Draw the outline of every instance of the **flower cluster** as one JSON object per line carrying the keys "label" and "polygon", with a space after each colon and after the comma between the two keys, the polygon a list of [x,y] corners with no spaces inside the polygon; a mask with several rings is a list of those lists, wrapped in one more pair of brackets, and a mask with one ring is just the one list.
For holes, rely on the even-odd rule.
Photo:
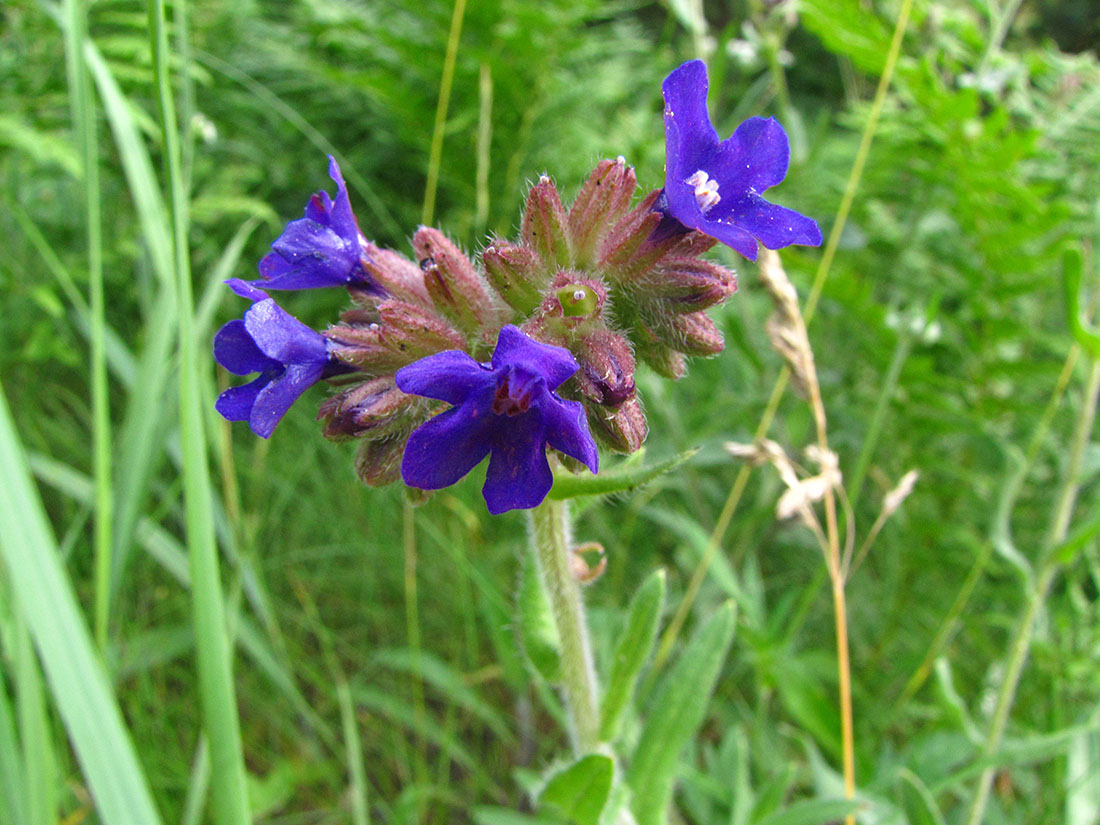
{"label": "flower cluster", "polygon": [[[259,374],[251,383],[224,391],[216,407],[229,420],[248,420],[255,434],[268,438],[293,401],[318,380],[332,380],[341,388],[322,403],[318,417],[328,438],[361,442],[355,468],[365,483],[378,486],[402,479],[408,486],[432,491],[454,484],[489,455],[484,494],[490,513],[538,506],[554,482],[548,450],[568,469],[598,471],[597,443],[616,452],[633,453],[646,439],[647,425],[634,379],[638,359],[670,379],[684,375],[687,356],[717,354],[725,343],[705,310],[728,299],[738,288],[734,272],[701,256],[720,241],[755,261],[758,241],[772,249],[794,244],[821,244],[821,233],[813,220],[763,200],[760,193],[784,179],[789,157],[786,135],[774,119],[752,118],[721,142],[706,115],[706,67],[696,60],[678,68],[665,80],[666,186],[636,199],[636,174],[623,157],[599,163],[568,208],[551,180],[543,175],[530,190],[517,240],[492,239],[475,262],[437,229],[422,226],[412,237],[415,260],[376,245],[361,234],[336,160],[329,164],[337,195],[320,192],[310,199],[303,218],[290,223],[260,263],[261,280],[228,282],[237,294],[254,302],[242,318],[225,325],[215,339],[215,358],[236,375]],[[282,310],[264,291],[344,287],[352,304],[323,334],[313,331]]]}

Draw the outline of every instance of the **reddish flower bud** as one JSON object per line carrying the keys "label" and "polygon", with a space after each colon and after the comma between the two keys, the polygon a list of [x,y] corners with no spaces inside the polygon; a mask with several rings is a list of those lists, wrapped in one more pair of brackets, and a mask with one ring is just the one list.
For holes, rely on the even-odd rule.
{"label": "reddish flower bud", "polygon": [[426,288],[436,308],[457,324],[469,336],[492,324],[497,313],[485,283],[468,257],[439,230],[429,227],[420,227],[413,237],[413,246],[419,258]]}
{"label": "reddish flower bud", "polygon": [[599,268],[605,271],[611,279],[618,283],[625,283],[639,273],[649,268],[676,243],[676,239],[667,239],[655,244],[649,239],[662,219],[661,213],[652,210],[659,196],[659,191],[650,193],[629,213],[617,223],[599,245]]}
{"label": "reddish flower bud", "polygon": [[710,356],[721,352],[724,348],[724,339],[714,322],[703,312],[667,317],[667,333],[673,338],[670,342],[677,350],[692,355]]}
{"label": "reddish flower bud", "polygon": [[385,486],[400,479],[400,465],[407,438],[407,432],[382,439],[366,441],[360,445],[355,461],[356,473],[363,483],[373,487]]}
{"label": "reddish flower bud", "polygon": [[493,242],[482,252],[482,259],[487,277],[491,285],[507,304],[523,315],[529,315],[542,301],[542,293],[549,281],[537,254],[531,249],[505,241],[498,240]]}
{"label": "reddish flower bud", "polygon": [[546,273],[569,266],[572,255],[566,228],[567,220],[559,193],[550,178],[544,175],[530,191],[521,226],[521,235],[524,243],[541,257]]}
{"label": "reddish flower bud", "polygon": [[592,433],[603,444],[614,451],[621,453],[633,453],[643,445],[648,433],[646,419],[637,398],[631,398],[614,411],[589,401],[585,402]]}
{"label": "reddish flower bud", "polygon": [[587,268],[594,265],[596,249],[613,225],[622,218],[628,209],[636,186],[636,176],[633,168],[627,165],[623,157],[617,159],[601,161],[592,172],[571,207],[568,216],[568,226],[577,267]]}
{"label": "reddish flower bud", "polygon": [[635,397],[635,361],[629,344],[624,337],[605,328],[596,330],[580,339],[571,350],[582,368],[574,375],[577,386],[586,398],[606,407],[617,407]]}
{"label": "reddish flower bud", "polygon": [[675,313],[692,313],[723,302],[737,290],[737,278],[733,271],[710,261],[688,257],[667,257],[639,282],[639,288],[659,302],[662,308]]}
{"label": "reddish flower bud", "polygon": [[395,251],[379,247],[373,243],[367,242],[364,252],[365,261],[364,266],[366,273],[391,297],[430,307],[431,302],[425,287],[423,274],[417,264]]}
{"label": "reddish flower bud", "polygon": [[339,440],[368,436],[372,438],[386,437],[398,430],[408,431],[411,427],[411,416],[421,406],[417,398],[402,393],[397,387],[392,376],[385,376],[360,383],[328,398],[320,407],[317,419],[325,422],[323,433],[328,439]]}
{"label": "reddish flower bud", "polygon": [[366,372],[376,374],[391,372],[422,357],[449,349],[464,349],[467,340],[445,321],[425,308],[403,301],[390,299],[380,303],[372,315],[368,310],[354,309],[344,313],[343,318],[348,323],[332,326],[323,334],[335,343],[331,351],[337,358]]}

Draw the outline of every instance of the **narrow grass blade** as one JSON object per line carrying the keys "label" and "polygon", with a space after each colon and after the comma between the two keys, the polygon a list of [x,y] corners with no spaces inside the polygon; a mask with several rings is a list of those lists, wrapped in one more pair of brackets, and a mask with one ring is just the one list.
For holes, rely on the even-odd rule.
{"label": "narrow grass blade", "polygon": [[90,367],[92,404],[93,462],[96,491],[94,539],[95,571],[95,636],[101,650],[106,648],[108,631],[113,540],[113,494],[111,464],[111,429],[106,356],[106,331],[100,195],[99,188],[99,156],[94,99],[82,51],[87,39],[87,0],[65,0],[65,11],[68,22],[65,28],[65,47],[69,94],[74,129],[81,152],[84,190],[84,214],[86,227],[89,289]]}
{"label": "narrow grass blade", "polygon": [[23,757],[23,776],[25,784],[20,790],[24,795],[28,825],[51,825],[56,821],[58,812],[57,787],[57,767],[39,667],[23,617],[17,616],[15,622],[15,680],[17,692],[17,708]]}
{"label": "narrow grass blade", "polygon": [[7,693],[4,680],[0,678],[0,816],[5,817],[4,821],[15,823],[30,822],[24,790],[27,786],[25,782],[23,760],[15,727],[15,719],[10,699]]}
{"label": "narrow grass blade", "polygon": [[336,688],[341,715],[350,785],[349,793],[351,798],[353,825],[369,825],[369,812],[367,792],[367,785],[362,756],[362,745],[360,740],[354,707],[347,681],[340,681]]}
{"label": "narrow grass blade", "polygon": [[150,0],[147,6],[161,126],[170,196],[174,282],[177,290],[178,319],[180,432],[187,536],[192,584],[192,602],[204,727],[210,747],[214,820],[221,825],[245,825],[251,821],[235,692],[232,679],[231,646],[225,620],[215,537],[212,496],[201,405],[202,395],[197,364],[198,354],[193,332],[193,300],[187,230],[188,197],[183,187],[179,139],[168,69],[168,53],[164,0]]}
{"label": "narrow grass blade", "polygon": [[624,628],[617,643],[607,689],[601,705],[601,741],[610,741],[617,737],[623,716],[633,697],[640,672],[652,653],[655,642],[666,591],[666,576],[664,570],[660,569],[650,575],[642,585],[632,600]]}
{"label": "narrow grass blade", "polygon": [[154,825],[160,822],[145,778],[104,671],[95,654],[93,644],[59,560],[42,505],[33,486],[4,396],[0,389],[0,470],[5,480],[5,493],[0,498],[0,551],[11,582],[17,583],[16,599],[39,654],[50,688],[103,821],[118,825]]}
{"label": "narrow grass blade", "polygon": [[142,235],[161,289],[146,322],[146,345],[139,362],[137,377],[128,402],[119,441],[117,492],[114,544],[112,554],[112,593],[117,597],[133,538],[133,531],[148,494],[149,482],[159,465],[164,433],[168,425],[163,412],[169,401],[166,396],[172,371],[172,345],[177,325],[177,307],[173,284],[172,241],[167,213],[150,158],[131,110],[110,69],[90,40],[84,47],[85,58],[96,84],[142,228]]}
{"label": "narrow grass blade", "polygon": [[668,673],[649,706],[649,713],[627,777],[627,783],[633,791],[632,808],[639,825],[658,825],[666,821],[668,804],[671,800],[680,754],[701,723],[734,633],[735,613],[733,603],[726,603],[694,636],[677,663]]}

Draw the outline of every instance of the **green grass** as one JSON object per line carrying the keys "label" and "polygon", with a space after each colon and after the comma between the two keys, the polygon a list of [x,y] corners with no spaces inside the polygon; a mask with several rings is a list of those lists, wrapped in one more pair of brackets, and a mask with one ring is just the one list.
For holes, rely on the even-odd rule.
{"label": "green grass", "polygon": [[[833,448],[841,455],[856,551],[878,516],[885,494],[909,468],[922,471],[915,492],[886,523],[848,584],[859,817],[906,823],[1095,823],[1100,809],[1098,450],[1095,436],[1096,363],[1076,343],[1064,304],[1064,252],[1082,256],[1082,313],[1097,318],[1100,170],[1100,59],[1058,49],[1090,28],[1088,19],[1060,23],[1044,3],[915,2],[888,85],[879,86],[902,2],[803,0],[797,21],[783,4],[698,4],[503,0],[484,2],[247,4],[12,1],[0,11],[0,384],[0,555],[0,822],[528,823],[540,779],[568,767],[561,701],[527,661],[517,632],[523,517],[487,517],[476,476],[408,511],[399,489],[367,490],[353,478],[353,446],[324,442],[312,420],[319,388],[297,403],[268,444],[213,414],[220,377],[208,355],[211,332],[242,309],[219,281],[247,274],[312,192],[327,185],[325,153],[340,159],[364,233],[400,251],[425,213],[469,250],[515,229],[527,183],[546,171],[571,196],[597,159],[624,154],[647,187],[663,179],[660,79],[713,40],[711,112],[724,135],[750,114],[776,114],[792,133],[793,165],[775,199],[820,219],[831,245],[784,252],[784,265],[815,316],[810,329]],[[715,314],[728,348],[674,384],[639,375],[651,427],[646,462],[692,458],[636,492],[579,506],[577,538],[605,544],[609,569],[586,593],[598,668],[606,686],[633,594],[660,567],[668,585],[657,637],[662,667],[631,671],[618,742],[624,754],[645,742],[636,772],[671,759],[678,821],[693,825],[814,822],[845,815],[832,614],[820,553],[809,531],[774,520],[781,484],[768,467],[741,472],[720,446],[762,430],[796,456],[815,438],[813,417],[795,391],[772,394],[784,369],[764,330],[771,306],[752,265],[716,250],[740,274],[741,292]],[[728,600],[736,604],[736,632],[697,731],[669,758],[644,712]],[[286,297],[313,327],[328,324],[343,298],[322,293]]]}

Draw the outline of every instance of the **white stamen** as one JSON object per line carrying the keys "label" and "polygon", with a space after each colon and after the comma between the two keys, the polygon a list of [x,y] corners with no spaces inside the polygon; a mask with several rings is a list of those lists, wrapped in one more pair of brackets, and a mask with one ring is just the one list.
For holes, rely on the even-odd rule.
{"label": "white stamen", "polygon": [[586,291],[583,289],[578,289],[573,293],[573,297],[575,301],[581,301],[585,299],[587,295]]}
{"label": "white stamen", "polygon": [[719,186],[718,182],[710,177],[705,170],[698,170],[684,182],[694,187],[695,198],[701,210],[704,214],[721,200],[718,190]]}

